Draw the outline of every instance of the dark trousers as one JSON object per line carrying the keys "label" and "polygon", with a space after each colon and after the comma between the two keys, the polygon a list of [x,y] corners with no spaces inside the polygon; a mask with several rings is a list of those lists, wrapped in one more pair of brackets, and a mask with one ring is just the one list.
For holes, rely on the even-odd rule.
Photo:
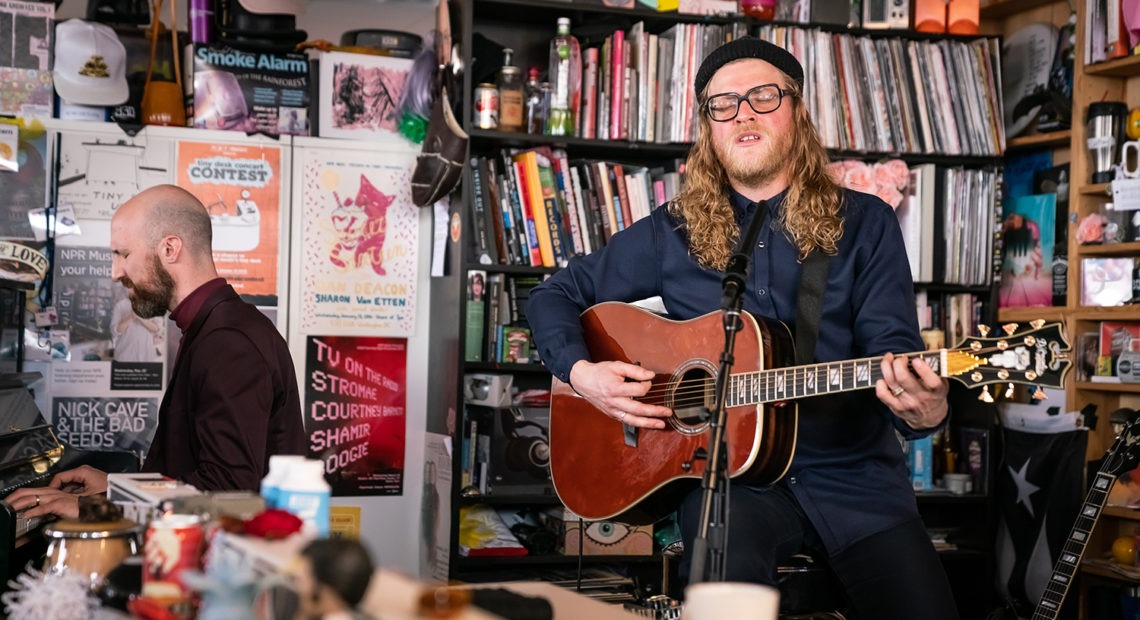
{"label": "dark trousers", "polygon": [[[857,617],[864,620],[955,620],[959,617],[944,569],[920,520],[915,520],[861,540],[834,556],[828,557],[818,535],[791,492],[779,485],[764,493],[741,485],[730,486],[725,580],[776,585],[776,568],[795,553],[806,553],[826,561],[841,583]],[[687,553],[699,531],[702,494],[699,489],[687,495],[678,512],[684,547]],[[686,552],[679,568],[681,580],[688,583],[691,559]]]}

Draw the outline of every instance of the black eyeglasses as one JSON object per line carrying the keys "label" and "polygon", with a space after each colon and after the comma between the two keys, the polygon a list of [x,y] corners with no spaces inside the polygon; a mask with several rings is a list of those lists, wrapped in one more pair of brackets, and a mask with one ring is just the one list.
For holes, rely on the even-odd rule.
{"label": "black eyeglasses", "polygon": [[738,115],[741,102],[747,101],[750,107],[758,114],[765,114],[773,112],[779,108],[786,93],[776,84],[764,84],[751,89],[742,96],[735,93],[724,93],[710,96],[703,107],[711,120],[725,122],[735,119]]}

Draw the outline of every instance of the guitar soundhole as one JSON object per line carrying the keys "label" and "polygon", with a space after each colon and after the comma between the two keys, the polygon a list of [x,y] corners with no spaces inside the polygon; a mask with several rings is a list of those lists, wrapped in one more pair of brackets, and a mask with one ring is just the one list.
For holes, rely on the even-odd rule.
{"label": "guitar soundhole", "polygon": [[705,423],[706,408],[711,408],[713,404],[712,400],[715,384],[713,376],[701,367],[695,367],[687,370],[681,375],[677,379],[672,396],[673,401],[672,406],[676,420],[681,425],[687,427],[694,427]]}

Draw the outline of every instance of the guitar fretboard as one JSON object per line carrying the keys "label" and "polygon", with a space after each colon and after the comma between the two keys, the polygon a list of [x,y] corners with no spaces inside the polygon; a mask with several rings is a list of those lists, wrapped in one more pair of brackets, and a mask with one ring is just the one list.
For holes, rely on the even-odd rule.
{"label": "guitar fretboard", "polygon": [[[730,377],[725,401],[728,407],[744,406],[870,388],[882,377],[880,367],[883,356],[784,368],[779,368],[734,374]],[[943,371],[946,349],[909,354],[905,357],[923,359],[936,373],[945,376]]]}
{"label": "guitar fretboard", "polygon": [[1097,475],[1091,486],[1080,512],[1059,556],[1048,584],[1032,616],[1032,620],[1055,620],[1058,616],[1066,594],[1085,551],[1088,539],[1095,525],[1116,476],[1101,470]]}

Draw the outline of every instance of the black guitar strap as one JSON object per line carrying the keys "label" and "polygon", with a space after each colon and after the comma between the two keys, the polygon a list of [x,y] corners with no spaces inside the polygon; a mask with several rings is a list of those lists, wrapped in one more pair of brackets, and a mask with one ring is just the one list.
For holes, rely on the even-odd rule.
{"label": "black guitar strap", "polygon": [[815,347],[817,342],[822,309],[822,299],[827,279],[827,268],[829,255],[815,249],[808,255],[802,265],[800,286],[798,292],[795,337],[796,358],[795,364],[801,366],[813,363]]}

